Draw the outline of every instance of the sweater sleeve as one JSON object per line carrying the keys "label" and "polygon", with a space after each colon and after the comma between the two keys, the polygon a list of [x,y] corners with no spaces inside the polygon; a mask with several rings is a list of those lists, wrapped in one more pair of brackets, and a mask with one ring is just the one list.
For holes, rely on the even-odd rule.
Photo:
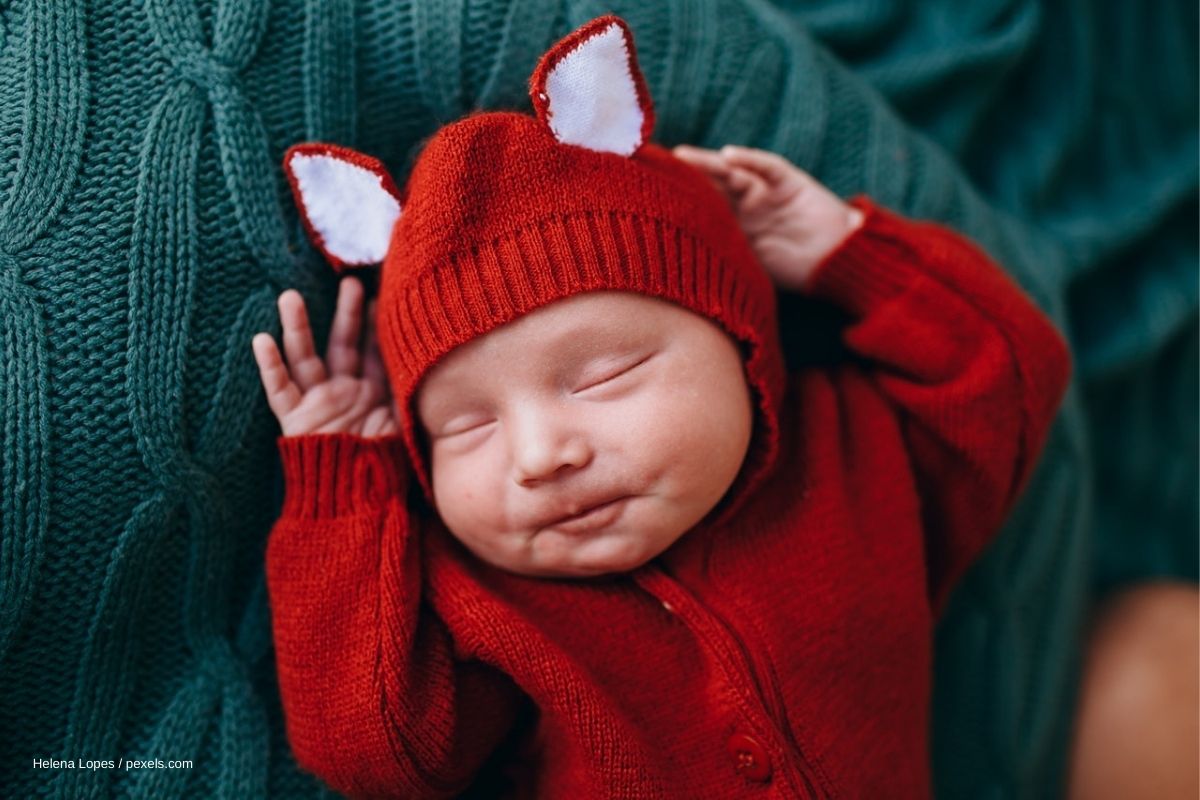
{"label": "sweater sleeve", "polygon": [[1064,340],[1049,320],[1008,276],[972,243],[941,225],[908,221],[859,196],[852,202],[865,213],[864,224],[817,268],[808,287],[810,293],[839,305],[852,316],[843,338],[851,353],[865,360],[876,386],[897,410],[921,498],[931,604],[940,612],[954,583],[1000,527],[1035,464],[1069,381],[1070,357]]}
{"label": "sweater sleeve", "polygon": [[459,792],[511,727],[518,705],[518,692],[506,676],[479,662],[456,660],[447,628],[421,600],[420,548],[415,524],[406,507],[407,459],[400,436],[363,438],[347,434],[316,434],[277,438],[286,488],[282,511],[269,537],[266,561],[278,674],[288,736],[298,762],[338,791],[350,797],[447,797]]}

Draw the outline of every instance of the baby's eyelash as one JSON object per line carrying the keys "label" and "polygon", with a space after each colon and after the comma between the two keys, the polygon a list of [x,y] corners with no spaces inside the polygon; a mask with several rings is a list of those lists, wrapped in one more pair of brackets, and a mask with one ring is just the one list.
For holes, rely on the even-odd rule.
{"label": "baby's eyelash", "polygon": [[446,438],[456,436],[478,430],[493,423],[495,419],[488,419],[474,423],[467,427],[456,430],[443,430],[438,435],[439,438]]}
{"label": "baby's eyelash", "polygon": [[592,382],[576,390],[577,393],[606,383],[624,375],[644,364],[652,358],[654,354],[652,353],[631,364],[620,369],[598,380]]}

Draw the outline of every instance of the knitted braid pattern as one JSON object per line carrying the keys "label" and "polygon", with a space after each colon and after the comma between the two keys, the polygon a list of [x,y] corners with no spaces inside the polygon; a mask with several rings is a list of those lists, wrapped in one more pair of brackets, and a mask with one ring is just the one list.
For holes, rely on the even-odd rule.
{"label": "knitted braid pattern", "polygon": [[[127,772],[70,768],[30,772],[26,742],[5,742],[6,757],[21,745],[20,768],[6,767],[4,774],[36,779],[33,786],[52,797],[173,796],[195,793],[258,798],[269,794],[268,770],[293,772],[278,777],[311,795],[318,789],[283,758],[277,720],[270,723],[261,685],[270,639],[261,577],[245,581],[246,536],[264,519],[237,520],[228,481],[245,471],[239,466],[260,386],[244,345],[257,330],[278,330],[275,297],[289,285],[313,293],[312,268],[297,261],[286,237],[276,164],[262,120],[242,87],[242,74],[258,53],[271,9],[269,2],[229,2],[199,11],[191,0],[150,0],[126,10],[134,19],[91,20],[102,27],[138,26],[152,50],[143,55],[156,67],[145,84],[147,114],[137,120],[126,258],[124,365],[110,362],[101,381],[120,387],[125,400],[105,403],[104,414],[125,406],[143,485],[125,520],[94,561],[76,549],[77,566],[102,576],[85,605],[72,615],[81,633],[67,702],[39,721],[58,729],[35,758],[191,760],[193,769],[145,769]],[[22,280],[20,268],[60,210],[79,171],[89,106],[82,10],[73,3],[26,5],[18,41],[27,44],[26,95],[18,173],[7,189],[0,232],[6,448],[5,467],[3,581],[0,597],[0,658],[20,631],[39,579],[62,582],[61,561],[42,571],[48,514],[47,347],[37,295]],[[352,136],[352,95],[340,79],[351,73],[353,19],[349,3],[311,3],[303,16],[308,134]],[[215,260],[204,256],[201,192],[219,191],[229,214],[219,235],[230,248],[229,259],[257,277],[258,286],[240,298],[227,327],[219,332],[218,363],[204,378],[204,413],[197,415],[188,367],[194,326]],[[166,658],[142,648],[148,618],[152,628],[175,628],[177,651]],[[139,681],[155,671],[170,675],[170,687],[148,704]],[[163,593],[161,563],[175,560],[176,602],[156,608]],[[20,663],[8,662],[5,678],[20,674]],[[74,425],[93,428],[93,420],[76,418]],[[138,731],[120,721],[137,718]],[[206,182],[215,172],[219,188]]]}
{"label": "knitted braid pattern", "polygon": [[[185,442],[184,364],[199,269],[196,193],[201,137],[206,114],[211,111],[220,166],[241,240],[260,269],[265,284],[245,298],[228,333],[225,353],[233,356],[255,331],[274,327],[274,297],[294,280],[294,266],[283,237],[284,225],[263,124],[240,90],[238,76],[255,54],[265,28],[269,6],[264,2],[218,4],[210,46],[205,45],[200,16],[190,2],[151,0],[144,7],[156,45],[173,72],[147,122],[142,139],[130,250],[127,392],[131,405],[130,424],[153,485],[115,541],[91,621],[62,751],[109,759],[121,757],[118,727],[110,723],[127,715],[135,653],[130,627],[143,615],[153,563],[177,513],[186,520],[188,557],[180,622],[190,661],[181,671],[185,679],[153,723],[141,757],[152,759],[217,759],[215,790],[224,796],[264,796],[267,784],[268,734],[264,708],[251,682],[250,667],[263,656],[267,637],[246,627],[242,637],[228,635],[235,528],[227,518],[230,511],[219,477],[239,450],[249,418],[242,410],[254,391],[254,376],[243,359],[226,358],[215,379],[213,399],[195,442]],[[132,772],[127,790],[136,796],[175,796],[186,790],[190,771],[163,769]],[[101,796],[111,779],[102,770],[59,771],[55,794],[62,797]],[[213,726],[216,752],[205,754],[200,747],[209,728]]]}
{"label": "knitted braid pattern", "polygon": [[0,378],[3,420],[4,471],[0,499],[4,513],[0,527],[0,664],[4,659],[14,634],[26,616],[41,562],[49,506],[48,353],[41,305],[35,290],[23,280],[22,259],[37,251],[39,241],[57,215],[78,171],[82,154],[88,76],[82,53],[82,18],[77,3],[63,3],[33,10],[26,22],[22,92],[30,100],[25,104],[19,163],[0,208],[0,344],[3,348]]}
{"label": "knitted braid pattern", "polygon": [[[561,34],[609,10],[629,21],[657,108],[659,142],[742,143],[779,150],[843,195],[862,191],[906,215],[944,221],[982,244],[1071,335],[1080,374],[1015,518],[958,592],[939,632],[933,738],[938,797],[1057,797],[1070,727],[1081,625],[1091,583],[1149,574],[1195,574],[1197,337],[1195,4],[1047,4],[1029,0],[947,6],[847,0],[800,4],[734,0],[599,3],[594,0],[144,0],[136,3],[12,0],[0,9],[0,621],[0,794],[17,797],[154,796],[315,797],[322,791],[291,762],[278,705],[261,573],[264,539],[276,513],[274,427],[247,344],[256,330],[279,331],[273,299],[285,286],[299,287],[308,301],[320,348],[332,313],[333,276],[307,247],[277,165],[286,146],[304,140],[333,140],[382,157],[400,179],[424,136],[475,108],[526,110],[526,80],[539,55]],[[147,758],[193,759],[193,770],[79,772],[30,766],[35,758]]]}

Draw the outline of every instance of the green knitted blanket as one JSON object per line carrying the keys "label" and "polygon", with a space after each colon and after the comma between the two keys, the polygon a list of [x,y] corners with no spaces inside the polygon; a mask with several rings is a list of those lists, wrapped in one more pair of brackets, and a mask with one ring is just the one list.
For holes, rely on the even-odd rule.
{"label": "green knitted blanket", "polygon": [[978,2],[691,0],[598,3],[581,0],[255,0],[107,2],[14,0],[0,4],[0,394],[3,422],[0,503],[0,795],[19,797],[313,797],[323,792],[288,754],[275,687],[262,570],[264,541],[280,502],[273,419],[262,397],[249,343],[257,330],[279,331],[274,297],[289,285],[306,293],[322,339],[332,313],[333,275],[306,245],[278,165],[284,147],[299,140],[333,140],[382,156],[400,176],[420,138],[475,107],[526,107],[524,81],[544,48],[570,28],[611,9],[630,21],[658,110],[661,142],[743,143],[777,149],[844,194],[863,191],[903,213],[948,222],[987,247],[1068,332],[1076,353],[1076,379],[1038,472],[1007,529],[964,583],[939,631],[933,742],[940,797],[1056,797],[1072,711],[1083,616],[1094,591],[1151,574],[1195,576],[1197,496],[1197,11],[1194,3]]}

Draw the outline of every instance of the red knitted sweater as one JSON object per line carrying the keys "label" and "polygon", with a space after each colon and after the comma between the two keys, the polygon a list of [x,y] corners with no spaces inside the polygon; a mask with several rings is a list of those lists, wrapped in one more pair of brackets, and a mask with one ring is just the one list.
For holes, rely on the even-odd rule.
{"label": "red knitted sweater", "polygon": [[631,574],[584,581],[534,579],[504,573],[472,558],[416,500],[408,501],[404,449],[398,436],[370,440],[338,433],[278,438],[287,488],[284,507],[268,543],[267,566],[279,676],[289,738],[300,763],[349,796],[452,797],[474,782],[482,796],[495,796],[502,776],[517,797],[577,798],[926,797],[930,791],[927,740],[933,623],[950,587],[998,528],[1033,466],[1066,386],[1070,361],[1061,336],[1016,286],[975,247],[943,227],[909,222],[865,203],[867,221],[816,271],[810,291],[851,313],[844,337],[854,362],[792,375],[779,409],[778,457],[763,479],[749,486],[731,519],[703,522],[663,555]]}

